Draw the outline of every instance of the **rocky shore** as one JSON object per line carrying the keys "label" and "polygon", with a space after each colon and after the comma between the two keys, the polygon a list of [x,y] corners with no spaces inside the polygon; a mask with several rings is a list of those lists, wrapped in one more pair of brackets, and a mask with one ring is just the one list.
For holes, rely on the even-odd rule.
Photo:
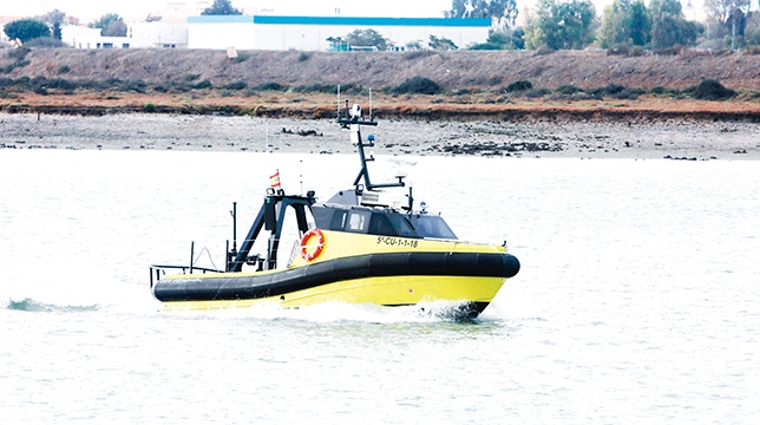
{"label": "rocky shore", "polygon": [[[393,119],[381,119],[379,126],[371,131],[377,135],[375,155],[414,155],[512,157],[629,158],[687,160],[719,160],[760,159],[760,125],[750,122],[728,122],[680,119],[634,122],[619,121],[539,120],[514,122],[496,119],[444,120]],[[279,152],[299,152],[319,154],[351,153],[353,149],[345,133],[330,119],[268,118],[261,117],[130,113],[98,116],[79,116],[18,113],[14,114],[0,113],[0,149],[42,149],[177,150]]]}

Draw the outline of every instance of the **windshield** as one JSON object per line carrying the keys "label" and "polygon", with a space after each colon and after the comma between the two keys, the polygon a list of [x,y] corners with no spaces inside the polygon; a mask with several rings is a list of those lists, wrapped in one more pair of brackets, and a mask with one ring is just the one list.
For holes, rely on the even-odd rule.
{"label": "windshield", "polygon": [[452,231],[445,222],[442,217],[435,215],[416,214],[412,216],[412,223],[419,236],[426,237],[448,239],[457,239],[456,235]]}

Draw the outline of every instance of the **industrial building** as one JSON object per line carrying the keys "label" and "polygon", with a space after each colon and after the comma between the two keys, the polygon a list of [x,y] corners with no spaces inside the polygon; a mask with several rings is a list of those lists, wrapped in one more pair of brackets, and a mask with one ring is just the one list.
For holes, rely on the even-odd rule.
{"label": "industrial building", "polygon": [[186,23],[168,22],[140,22],[128,24],[127,37],[106,37],[100,35],[101,29],[70,25],[62,27],[62,41],[73,47],[83,49],[112,48],[188,48],[188,27]]}
{"label": "industrial building", "polygon": [[335,50],[335,44],[327,40],[343,37],[356,30],[373,29],[389,40],[391,45],[402,48],[409,43],[417,43],[425,47],[432,36],[449,39],[460,48],[486,41],[491,25],[490,19],[428,18],[330,17],[282,16],[260,15],[203,15],[187,17],[187,22],[142,22],[129,24],[127,37],[102,37],[99,29],[68,25],[63,27],[63,41],[72,47],[87,49],[110,48],[159,48],[226,49],[230,47],[240,50],[279,50],[324,51]]}
{"label": "industrial building", "polygon": [[491,19],[425,18],[391,18],[276,16],[263,15],[259,16],[231,15],[217,16],[206,15],[188,17],[188,47],[194,49],[222,49],[228,47],[245,50],[280,50],[329,51],[332,43],[326,39],[336,37],[344,37],[355,30],[373,29],[397,46],[402,46],[408,43],[419,42],[424,46],[431,36],[450,39],[461,48],[486,41],[491,24]]}

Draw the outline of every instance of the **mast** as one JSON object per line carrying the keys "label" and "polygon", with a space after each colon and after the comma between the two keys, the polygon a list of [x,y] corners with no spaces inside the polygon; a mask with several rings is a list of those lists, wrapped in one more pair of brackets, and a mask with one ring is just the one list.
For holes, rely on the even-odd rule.
{"label": "mast", "polygon": [[359,192],[359,183],[364,178],[364,188],[368,190],[395,187],[405,187],[402,176],[398,176],[398,182],[390,183],[373,184],[369,176],[368,163],[374,161],[374,157],[366,155],[364,147],[374,147],[374,135],[368,135],[366,144],[362,139],[360,126],[364,125],[373,126],[379,125],[371,116],[369,121],[362,118],[361,106],[358,104],[354,104],[350,111],[350,116],[343,117],[339,117],[337,121],[341,126],[350,130],[350,137],[351,141],[357,148],[359,153],[361,164],[361,169],[353,184]]}

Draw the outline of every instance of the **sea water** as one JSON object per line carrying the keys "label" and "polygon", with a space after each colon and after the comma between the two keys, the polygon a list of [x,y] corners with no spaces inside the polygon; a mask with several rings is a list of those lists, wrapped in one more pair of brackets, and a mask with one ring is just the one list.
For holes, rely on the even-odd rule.
{"label": "sea water", "polygon": [[321,201],[349,186],[360,169],[356,156],[212,152],[0,151],[0,422],[12,424],[94,423],[311,423],[678,424],[682,423],[751,424],[760,421],[760,194],[760,167],[753,161],[687,162],[623,159],[452,158],[448,157],[380,158],[369,166],[374,182],[384,182],[399,165],[408,169],[416,202],[425,201],[431,214],[440,211],[460,239],[506,243],[523,264],[520,273],[506,283],[490,307],[475,321],[461,322],[415,309],[326,304],[297,310],[258,309],[215,312],[162,313],[149,291],[149,264],[188,264],[192,241],[199,266],[216,267],[223,263],[224,241],[232,238],[230,210],[237,201],[239,239],[259,209],[269,178],[277,169],[288,194],[315,190]]}

